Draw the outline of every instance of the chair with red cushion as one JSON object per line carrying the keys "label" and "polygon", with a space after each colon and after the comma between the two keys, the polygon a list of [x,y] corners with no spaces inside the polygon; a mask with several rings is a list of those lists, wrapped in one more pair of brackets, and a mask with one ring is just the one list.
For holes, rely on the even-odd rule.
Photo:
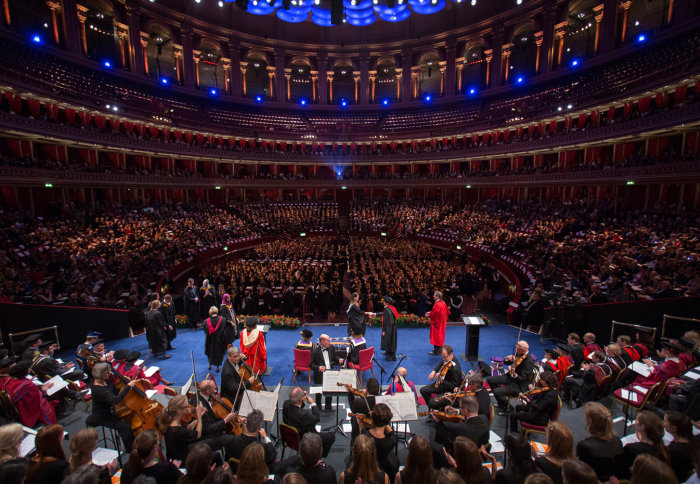
{"label": "chair with red cushion", "polygon": [[304,371],[308,372],[308,376],[309,386],[311,386],[311,371],[310,367],[311,351],[307,350],[298,349],[294,348],[294,374],[293,381],[296,382],[296,377],[299,371]]}
{"label": "chair with red cushion", "polygon": [[[536,433],[546,435],[547,425],[541,426],[528,423],[520,421],[520,423],[522,432],[527,440],[530,433]],[[557,421],[562,407],[562,403],[561,398],[558,397],[557,404],[550,418],[550,422],[553,421]]]}
{"label": "chair with red cushion", "polygon": [[349,367],[354,369],[359,370],[359,379],[360,387],[362,387],[363,373],[364,371],[369,370],[371,371],[374,378],[376,377],[373,371],[373,365],[374,347],[370,347],[359,352],[359,364],[348,363]]}
{"label": "chair with red cushion", "polygon": [[299,431],[294,427],[284,423],[279,423],[279,425],[283,449],[281,457],[283,459],[287,447],[297,451],[298,453],[300,444],[301,438]]}

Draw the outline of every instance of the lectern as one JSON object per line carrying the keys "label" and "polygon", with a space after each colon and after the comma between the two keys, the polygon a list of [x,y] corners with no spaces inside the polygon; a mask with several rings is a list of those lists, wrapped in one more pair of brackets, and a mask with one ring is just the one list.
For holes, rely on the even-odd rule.
{"label": "lectern", "polygon": [[462,316],[466,328],[465,335],[465,353],[459,356],[465,361],[474,362],[479,360],[479,339],[480,327],[485,326],[485,324],[482,318],[477,316]]}

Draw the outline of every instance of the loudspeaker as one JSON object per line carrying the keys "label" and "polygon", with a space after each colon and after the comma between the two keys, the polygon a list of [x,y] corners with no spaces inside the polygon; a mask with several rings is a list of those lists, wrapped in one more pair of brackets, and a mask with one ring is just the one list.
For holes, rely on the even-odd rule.
{"label": "loudspeaker", "polygon": [[343,20],[343,0],[331,0],[330,8],[331,12],[331,23],[334,25],[342,24]]}

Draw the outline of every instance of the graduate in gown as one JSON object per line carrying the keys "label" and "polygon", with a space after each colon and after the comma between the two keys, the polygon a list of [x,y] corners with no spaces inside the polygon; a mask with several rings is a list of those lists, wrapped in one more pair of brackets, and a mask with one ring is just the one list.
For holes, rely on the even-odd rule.
{"label": "graduate in gown", "polygon": [[256,374],[261,374],[265,372],[266,368],[266,357],[267,353],[264,335],[261,330],[257,327],[258,318],[254,316],[246,318],[246,328],[241,332],[240,339],[240,345],[241,351],[247,358],[247,362],[253,369]]}
{"label": "graduate in gown", "polygon": [[208,279],[204,279],[202,285],[199,291],[200,311],[203,319],[205,318],[209,308],[216,305],[216,293],[215,288],[211,286]]}
{"label": "graduate in gown", "polygon": [[171,350],[176,349],[171,344],[177,335],[176,330],[176,323],[175,319],[176,311],[170,294],[166,294],[163,299],[163,302],[160,308],[160,311],[168,327],[167,336],[167,350]]}
{"label": "graduate in gown", "polygon": [[165,353],[168,345],[168,339],[167,335],[169,327],[160,311],[160,300],[152,300],[149,306],[149,311],[145,314],[146,322],[146,326],[147,338],[154,356],[162,355],[162,359],[167,359],[171,357]]}
{"label": "graduate in gown", "polygon": [[222,301],[219,311],[219,315],[223,317],[227,323],[224,330],[224,340],[227,345],[234,342],[239,337],[238,324],[238,319],[229,294],[223,294]]}
{"label": "graduate in gown", "polygon": [[430,342],[434,347],[433,351],[429,354],[438,355],[440,349],[444,344],[445,338],[446,324],[449,313],[446,303],[443,300],[443,294],[439,291],[435,291],[434,296],[435,302],[431,311],[427,312],[425,316],[430,318]]}
{"label": "graduate in gown", "polygon": [[209,310],[209,317],[204,322],[203,327],[205,334],[205,354],[207,355],[209,363],[208,370],[211,370],[211,366],[215,364],[217,372],[219,372],[226,348],[226,344],[224,341],[224,331],[227,321],[222,317],[218,315],[218,310],[215,306],[211,306]]}
{"label": "graduate in gown", "polygon": [[393,299],[389,296],[383,296],[384,309],[382,315],[382,328],[381,349],[386,352],[387,361],[396,361],[397,337],[397,326],[398,312],[393,305],[394,303]]}

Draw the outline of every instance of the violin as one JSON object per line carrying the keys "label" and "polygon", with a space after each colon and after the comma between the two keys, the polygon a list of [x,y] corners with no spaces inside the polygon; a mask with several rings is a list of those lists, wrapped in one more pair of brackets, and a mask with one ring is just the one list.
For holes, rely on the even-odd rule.
{"label": "violin", "polygon": [[466,419],[466,417],[460,413],[448,413],[439,411],[435,411],[433,415],[428,412],[419,412],[418,416],[434,415],[437,418],[444,421],[456,423],[464,422]]}
{"label": "violin", "polygon": [[347,390],[347,391],[351,393],[355,396],[361,398],[365,398],[363,391],[354,388],[352,385],[339,382],[337,382],[337,386],[344,386]]}
{"label": "violin", "polygon": [[180,419],[180,422],[184,425],[188,425],[194,420],[197,418],[196,407],[192,405],[189,405],[187,409]]}
{"label": "violin", "polygon": [[454,363],[451,361],[444,363],[441,369],[439,374],[438,374],[435,382],[434,385],[435,388],[439,388],[440,383],[441,385],[445,378],[447,373],[453,365]]}
{"label": "violin", "polygon": [[[226,416],[234,411],[231,403],[229,399],[219,397],[212,393],[211,398],[213,402],[211,406],[212,407],[212,411],[217,418],[224,420]],[[226,432],[232,435],[240,435],[245,433],[245,426],[240,416],[236,413],[234,417],[226,426]]]}
{"label": "violin", "polygon": [[449,399],[453,401],[464,396],[475,396],[477,392],[466,391],[462,391],[460,392],[446,393],[436,399],[436,401],[440,401],[445,399]]}
{"label": "violin", "polygon": [[99,354],[93,351],[88,348],[84,348],[80,353],[79,356],[85,360],[87,364],[88,368],[92,369],[95,364],[100,362],[102,355]]}
{"label": "violin", "polygon": [[528,355],[528,353],[523,353],[525,354],[521,355],[514,359],[514,360],[509,370],[509,375],[514,378],[516,377],[516,373],[515,371],[516,369]]}
{"label": "violin", "polygon": [[365,426],[374,427],[374,424],[372,419],[368,416],[362,413],[350,413],[348,414],[350,417],[354,417],[358,420],[362,422]]}
{"label": "violin", "polygon": [[543,386],[545,387],[538,387],[525,392],[520,394],[519,398],[531,396],[539,394],[552,390],[553,389],[547,386]]}

